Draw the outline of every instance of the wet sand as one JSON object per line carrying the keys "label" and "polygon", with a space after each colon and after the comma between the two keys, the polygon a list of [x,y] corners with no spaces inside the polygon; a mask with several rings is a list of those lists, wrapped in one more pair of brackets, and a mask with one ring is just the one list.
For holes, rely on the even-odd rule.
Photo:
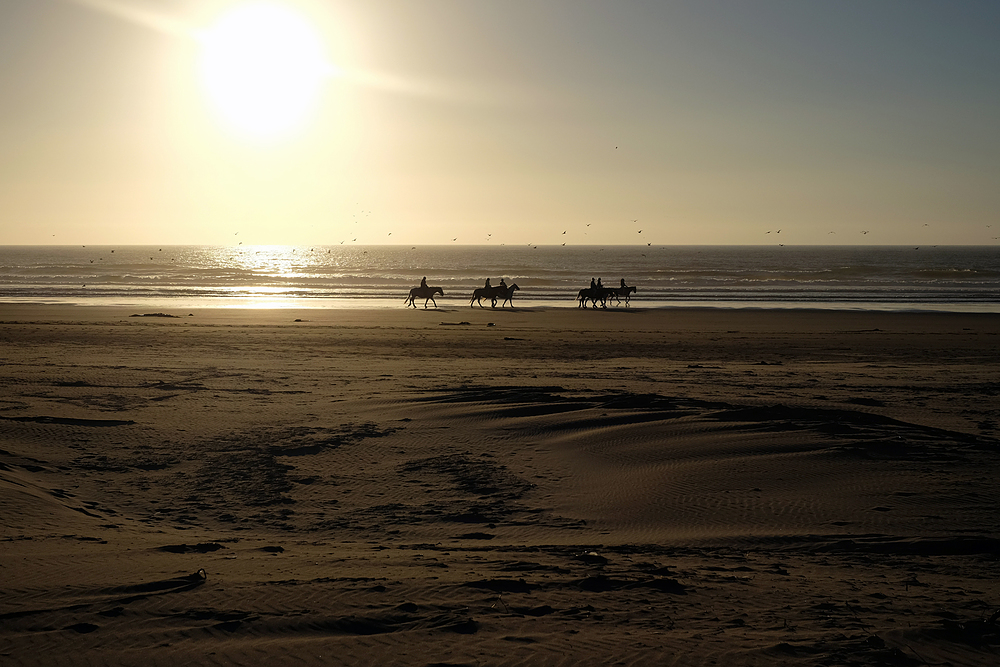
{"label": "wet sand", "polygon": [[0,663],[16,665],[336,664],[355,665],[648,665],[984,665],[1000,662],[997,472],[1000,468],[1000,316],[788,310],[608,309],[191,310],[150,313],[134,309],[0,304],[0,526]]}

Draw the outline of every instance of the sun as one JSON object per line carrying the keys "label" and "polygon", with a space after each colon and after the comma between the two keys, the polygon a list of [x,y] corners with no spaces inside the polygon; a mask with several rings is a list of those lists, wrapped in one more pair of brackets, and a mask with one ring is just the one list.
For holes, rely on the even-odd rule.
{"label": "sun", "polygon": [[247,2],[230,9],[200,34],[201,49],[200,70],[202,85],[213,110],[228,128],[251,139],[269,140],[290,134],[300,127],[315,107],[323,86],[334,71],[326,57],[323,43],[318,32],[304,16],[287,6],[272,2]]}

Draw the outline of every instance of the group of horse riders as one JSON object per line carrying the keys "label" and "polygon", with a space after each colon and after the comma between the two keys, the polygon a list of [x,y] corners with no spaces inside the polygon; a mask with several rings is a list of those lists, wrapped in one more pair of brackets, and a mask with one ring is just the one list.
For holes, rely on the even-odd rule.
{"label": "group of horse riders", "polygon": [[590,287],[581,289],[578,294],[579,307],[586,308],[586,302],[590,300],[593,308],[596,308],[599,301],[602,308],[607,308],[607,301],[611,298],[616,299],[616,304],[620,303],[623,298],[626,306],[629,306],[630,295],[636,291],[635,286],[630,286],[626,285],[625,278],[621,279],[619,287],[606,287],[602,285],[601,278],[594,279],[592,278]]}
{"label": "group of horse riders", "polygon": [[500,284],[492,287],[490,278],[486,278],[484,287],[475,289],[470,303],[470,307],[477,303],[483,308],[482,299],[487,298],[491,299],[491,307],[495,308],[497,301],[501,300],[501,307],[503,307],[509,302],[513,308],[513,293],[521,289],[516,283],[512,283],[508,286],[504,278],[500,278]]}
{"label": "group of horse riders", "polygon": [[[580,290],[578,295],[579,307],[586,307],[586,303],[589,299],[595,309],[599,301],[602,308],[606,308],[608,299],[613,297],[619,305],[624,298],[625,305],[629,306],[630,295],[636,291],[635,286],[627,286],[623,277],[619,287],[603,287],[600,278],[592,279],[590,287]],[[509,302],[513,308],[513,293],[521,288],[515,283],[508,285],[503,277],[497,286],[491,285],[491,279],[487,277],[484,287],[474,290],[470,304],[470,308],[477,303],[483,308],[482,299],[491,299],[491,307],[495,308],[499,299],[502,308]],[[419,287],[412,288],[405,302],[416,309],[415,298],[425,298],[424,309],[432,301],[437,308],[435,295],[443,295],[443,288],[436,286],[428,286],[424,276]]]}
{"label": "group of horse riders", "polygon": [[[520,290],[519,286],[515,283],[508,285],[502,277],[498,286],[492,286],[490,278],[486,278],[484,287],[474,290],[470,307],[477,303],[482,307],[482,299],[487,298],[491,300],[491,307],[495,308],[499,299],[503,308],[509,302],[513,308],[513,292]],[[436,307],[435,295],[443,295],[442,287],[435,286],[427,286],[426,277],[422,277],[420,286],[411,289],[406,301],[408,305],[416,308],[414,299],[425,298],[425,309],[429,300]]]}

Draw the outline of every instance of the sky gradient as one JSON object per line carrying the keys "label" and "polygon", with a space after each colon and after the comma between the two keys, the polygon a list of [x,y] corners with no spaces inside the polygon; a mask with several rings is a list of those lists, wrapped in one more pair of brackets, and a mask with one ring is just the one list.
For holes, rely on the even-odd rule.
{"label": "sky gradient", "polygon": [[315,29],[331,69],[300,124],[278,138],[249,138],[214,111],[203,82],[204,30],[244,2],[221,0],[0,0],[0,244],[255,244],[773,244],[1000,244],[1000,2],[904,0],[817,2],[787,1],[393,0],[280,2]]}

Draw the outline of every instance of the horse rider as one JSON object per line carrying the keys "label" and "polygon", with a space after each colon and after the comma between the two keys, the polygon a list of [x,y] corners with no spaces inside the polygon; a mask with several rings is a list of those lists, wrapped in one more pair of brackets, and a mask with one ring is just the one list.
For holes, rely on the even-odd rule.
{"label": "horse rider", "polygon": [[505,290],[509,289],[508,288],[504,278],[502,277],[500,281],[500,287]]}
{"label": "horse rider", "polygon": [[627,287],[626,283],[623,277],[622,279],[621,277],[620,286],[623,289]]}
{"label": "horse rider", "polygon": [[491,285],[490,278],[488,277],[485,282],[485,288],[489,288],[493,287]]}
{"label": "horse rider", "polygon": [[603,288],[601,281],[601,280],[600,276],[597,280],[596,287],[599,288]]}
{"label": "horse rider", "polygon": [[591,283],[590,286],[591,289],[596,289],[597,285],[594,278],[592,277]]}
{"label": "horse rider", "polygon": [[426,289],[427,287],[426,276],[422,278],[420,283],[420,287]]}

